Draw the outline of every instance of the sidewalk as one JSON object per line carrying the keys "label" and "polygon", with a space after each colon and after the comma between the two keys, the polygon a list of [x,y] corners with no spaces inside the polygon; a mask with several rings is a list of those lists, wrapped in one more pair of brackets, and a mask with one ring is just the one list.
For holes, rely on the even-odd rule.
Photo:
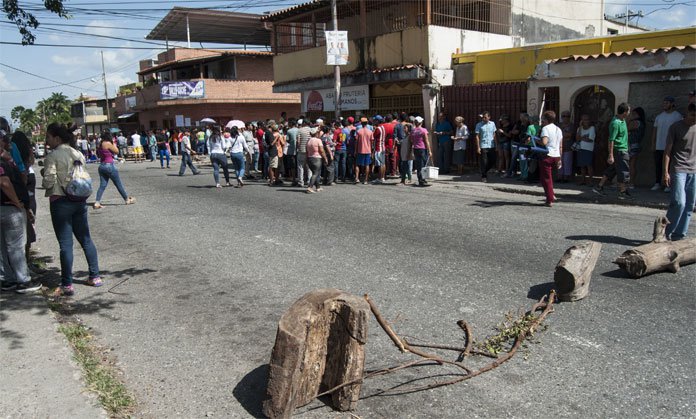
{"label": "sidewalk", "polygon": [[79,368],[72,359],[72,351],[63,336],[57,329],[57,322],[50,312],[45,297],[40,294],[19,295],[13,292],[0,293],[0,366],[0,418],[107,418],[106,412],[100,407],[96,398],[85,391]]}
{"label": "sidewalk", "polygon": [[[593,192],[591,187],[585,186],[580,186],[575,183],[560,183],[554,182],[554,192],[559,202],[587,202],[601,204],[647,207],[658,209],[667,209],[670,199],[670,195],[662,190],[652,191],[647,187],[640,187],[630,190],[633,200],[619,200],[616,185],[605,187],[606,196],[601,196]],[[464,176],[440,175],[437,183],[446,185],[467,184],[473,184],[503,192],[531,195],[543,197],[544,193],[540,183],[532,184],[509,178],[503,178],[495,174],[489,174],[487,183],[482,183],[478,172],[468,171]]]}

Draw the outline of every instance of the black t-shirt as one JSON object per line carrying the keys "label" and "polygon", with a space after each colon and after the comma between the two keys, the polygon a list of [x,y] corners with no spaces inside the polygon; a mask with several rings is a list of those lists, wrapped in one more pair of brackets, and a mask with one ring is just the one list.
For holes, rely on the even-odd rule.
{"label": "black t-shirt", "polygon": [[[30,200],[28,190],[26,186],[22,181],[19,170],[13,162],[0,158],[0,176],[9,178],[15,190],[16,195],[23,204],[28,208]],[[5,194],[4,194],[0,188],[0,205],[5,206],[11,206],[13,205]]]}
{"label": "black t-shirt", "polygon": [[167,140],[168,142],[166,135],[162,134],[156,134],[156,139],[159,151],[166,151],[167,149]]}

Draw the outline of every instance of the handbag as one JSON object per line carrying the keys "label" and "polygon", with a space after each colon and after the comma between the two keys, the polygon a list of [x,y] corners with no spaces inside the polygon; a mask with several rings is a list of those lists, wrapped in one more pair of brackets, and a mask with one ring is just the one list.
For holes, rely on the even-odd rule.
{"label": "handbag", "polygon": [[73,163],[73,167],[67,179],[66,177],[67,185],[63,188],[68,200],[75,202],[84,202],[93,192],[92,180],[88,172],[84,168],[83,163],[79,160],[75,160]]}

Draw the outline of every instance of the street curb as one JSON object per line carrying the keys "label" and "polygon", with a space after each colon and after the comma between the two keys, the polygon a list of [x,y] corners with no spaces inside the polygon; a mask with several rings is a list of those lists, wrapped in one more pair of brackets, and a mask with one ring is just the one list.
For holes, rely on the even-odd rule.
{"label": "street curb", "polygon": [[[609,198],[597,198],[593,199],[585,197],[581,195],[573,195],[556,193],[556,196],[562,198],[563,201],[584,202],[599,204],[608,204],[625,206],[644,207],[656,209],[666,210],[669,206],[663,203],[640,201],[638,200],[628,201]],[[501,192],[545,197],[544,193],[539,191],[534,191],[523,189],[517,189],[505,187],[490,186],[491,189]]]}

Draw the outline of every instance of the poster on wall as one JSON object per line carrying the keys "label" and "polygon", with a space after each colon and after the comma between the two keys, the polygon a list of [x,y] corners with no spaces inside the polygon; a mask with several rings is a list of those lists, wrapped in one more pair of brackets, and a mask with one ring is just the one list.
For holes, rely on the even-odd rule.
{"label": "poster on wall", "polygon": [[185,125],[186,127],[190,127],[191,125],[191,119],[189,118],[185,118]]}
{"label": "poster on wall", "polygon": [[183,127],[184,125],[184,116],[182,115],[175,115],[175,123],[176,127]]}
{"label": "poster on wall", "polygon": [[[334,89],[322,89],[302,92],[302,112],[315,111],[335,111],[335,93]],[[350,86],[341,88],[341,110],[352,111],[369,109],[369,85],[361,85],[359,86]]]}
{"label": "poster on wall", "polygon": [[137,97],[135,96],[125,97],[125,102],[126,110],[129,110],[133,108],[137,105]]}
{"label": "poster on wall", "polygon": [[164,82],[160,83],[160,99],[163,100],[186,99],[198,99],[205,98],[205,86],[204,81],[200,80],[201,81],[184,81]]}
{"label": "poster on wall", "polygon": [[349,60],[348,39],[347,31],[325,31],[327,54],[327,65],[347,65]]}

